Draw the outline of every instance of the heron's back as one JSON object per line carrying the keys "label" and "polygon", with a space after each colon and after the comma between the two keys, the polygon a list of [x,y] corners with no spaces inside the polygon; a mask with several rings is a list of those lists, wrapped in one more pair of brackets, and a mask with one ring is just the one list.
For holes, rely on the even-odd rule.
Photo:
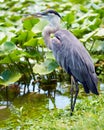
{"label": "heron's back", "polygon": [[[97,94],[98,94],[97,85],[97,77],[96,75],[94,66],[91,58],[89,54],[80,41],[70,32],[66,30],[60,30],[55,33],[55,39],[53,39],[52,44],[52,50],[57,61],[69,74],[73,75],[73,76],[76,80],[81,82],[83,85],[86,92],[87,93],[89,93],[89,90],[94,93]],[[59,42],[57,42],[58,39]],[[56,39],[57,37],[57,40]]]}

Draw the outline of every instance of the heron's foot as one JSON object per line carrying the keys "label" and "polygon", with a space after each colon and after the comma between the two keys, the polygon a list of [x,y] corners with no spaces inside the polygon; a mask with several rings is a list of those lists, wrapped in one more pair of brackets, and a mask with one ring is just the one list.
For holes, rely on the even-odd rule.
{"label": "heron's foot", "polygon": [[73,100],[72,100],[70,113],[70,116],[74,115],[73,114],[74,109],[75,105]]}
{"label": "heron's foot", "polygon": [[73,114],[72,110],[70,113],[70,116],[74,115]]}

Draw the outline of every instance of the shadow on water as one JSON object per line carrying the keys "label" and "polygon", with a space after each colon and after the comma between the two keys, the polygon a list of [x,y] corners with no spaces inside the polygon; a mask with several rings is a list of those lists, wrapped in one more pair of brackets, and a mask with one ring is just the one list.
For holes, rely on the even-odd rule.
{"label": "shadow on water", "polygon": [[[30,106],[27,109],[31,108],[32,105],[32,110],[35,112],[36,116],[38,112],[39,114],[41,110],[42,111],[54,109],[63,109],[68,106],[69,106],[70,109],[70,83],[66,82],[61,82],[61,83],[54,80],[50,84],[46,82],[41,82],[43,83],[37,82],[35,84],[34,93],[33,90],[33,82],[32,80],[29,86],[29,91],[27,87],[25,87],[25,93],[24,90],[24,86],[22,83],[20,86],[19,95],[15,93],[15,98],[13,93],[13,97],[9,97],[8,95],[8,105],[11,106],[11,104],[16,106],[18,107],[23,106],[27,104],[27,106]],[[0,100],[0,120],[2,120],[6,119],[10,116],[10,112],[8,108],[7,107],[7,97],[6,99],[4,96],[3,101],[1,97]],[[80,92],[78,97],[77,102],[80,101],[81,96],[84,95],[83,89],[80,88]],[[103,94],[104,91],[104,83],[101,83],[100,85],[100,89]],[[12,90],[7,92],[7,93],[11,95],[13,91]]]}

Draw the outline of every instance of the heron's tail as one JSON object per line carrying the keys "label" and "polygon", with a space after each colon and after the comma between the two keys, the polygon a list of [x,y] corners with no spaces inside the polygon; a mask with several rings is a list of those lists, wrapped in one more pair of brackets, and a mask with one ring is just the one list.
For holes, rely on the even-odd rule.
{"label": "heron's tail", "polygon": [[97,73],[94,73],[92,74],[86,78],[86,82],[82,85],[84,85],[85,92],[88,93],[89,93],[89,90],[93,93],[97,95],[99,95],[98,89],[97,88],[98,80],[96,74]]}

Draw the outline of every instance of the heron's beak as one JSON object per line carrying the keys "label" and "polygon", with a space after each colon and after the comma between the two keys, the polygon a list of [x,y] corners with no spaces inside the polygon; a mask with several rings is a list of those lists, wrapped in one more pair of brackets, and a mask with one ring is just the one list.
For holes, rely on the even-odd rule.
{"label": "heron's beak", "polygon": [[41,18],[42,16],[42,14],[40,13],[36,13],[34,14],[24,14],[25,18],[22,19],[23,21],[29,19],[33,18],[33,17],[37,18]]}
{"label": "heron's beak", "polygon": [[38,18],[42,17],[42,13],[37,13],[33,14],[24,14],[25,18],[26,17],[30,16]]}
{"label": "heron's beak", "polygon": [[34,13],[36,14],[32,14],[30,15],[37,18],[41,18],[42,17],[42,13]]}

